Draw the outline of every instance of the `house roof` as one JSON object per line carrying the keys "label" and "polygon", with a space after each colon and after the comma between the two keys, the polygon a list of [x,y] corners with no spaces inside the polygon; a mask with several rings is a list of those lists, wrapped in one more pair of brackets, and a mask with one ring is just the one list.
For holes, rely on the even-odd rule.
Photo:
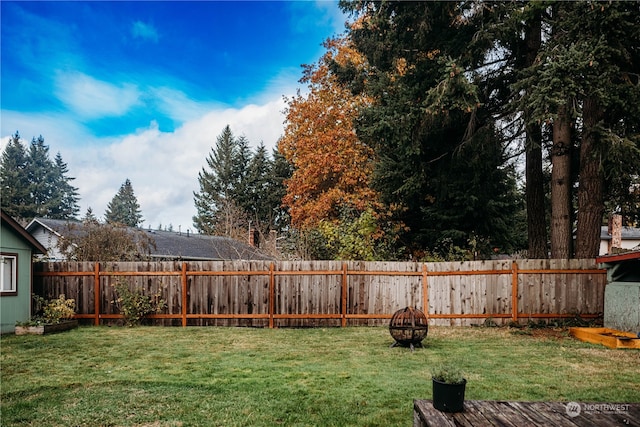
{"label": "house roof", "polygon": [[14,219],[8,214],[3,210],[0,209],[1,213],[1,219],[4,224],[11,229],[17,234],[26,242],[32,247],[33,251],[37,253],[44,254],[47,252],[46,248],[38,241],[24,228]]}
{"label": "house roof", "polygon": [[[621,229],[621,236],[623,240],[640,240],[640,228],[624,226]],[[601,240],[611,240],[611,233],[610,235],[607,226],[601,226]]]}
{"label": "house roof", "polygon": [[634,250],[632,251],[622,252],[620,253],[601,256],[596,258],[596,263],[609,263],[625,261],[632,260],[640,260],[640,250]]}
{"label": "house roof", "polygon": [[54,234],[60,237],[72,234],[74,236],[82,233],[82,222],[75,220],[64,220],[45,218],[35,218],[26,226],[26,230],[32,233],[36,230],[38,226],[42,227]]}
{"label": "house roof", "polygon": [[[263,253],[257,248],[231,238],[220,236],[213,236],[190,233],[155,230],[128,227],[132,231],[145,232],[155,243],[155,247],[150,248],[152,258],[163,259],[206,260],[272,260],[273,258]],[[69,233],[83,233],[83,223],[78,221],[57,220],[44,218],[35,218],[26,228],[32,230],[39,226],[43,227],[62,238]]]}
{"label": "house roof", "polygon": [[214,236],[180,232],[174,232],[155,230],[147,230],[148,235],[155,241],[156,248],[151,250],[151,256],[155,258],[172,258],[198,260],[235,260],[239,259],[254,260],[272,260],[273,258],[263,253],[256,248],[237,240],[221,236]]}

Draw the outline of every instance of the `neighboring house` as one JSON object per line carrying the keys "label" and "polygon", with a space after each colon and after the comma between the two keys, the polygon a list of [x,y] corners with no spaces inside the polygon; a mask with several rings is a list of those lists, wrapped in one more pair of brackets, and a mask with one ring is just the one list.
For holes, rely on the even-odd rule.
{"label": "neighboring house", "polygon": [[65,260],[65,256],[59,250],[58,243],[61,238],[82,225],[82,223],[78,221],[61,220],[42,218],[35,218],[27,225],[26,230],[46,248],[46,253],[42,260],[53,261],[60,261]]}
{"label": "neighboring house", "polygon": [[[150,257],[157,260],[269,260],[274,259],[248,244],[226,237],[195,234],[188,232],[175,232],[155,230],[131,229],[146,233],[156,244],[151,249]],[[71,233],[82,233],[82,223],[78,221],[56,220],[41,218],[35,218],[26,228],[47,250],[46,260],[57,261],[65,260],[65,256],[58,250],[58,241]]]}
{"label": "neighboring house", "polygon": [[[621,234],[620,245],[620,249],[630,250],[640,247],[640,228],[623,226],[620,229]],[[613,237],[607,226],[601,226],[600,248],[599,253],[600,256],[612,253],[612,245]]]}
{"label": "neighboring house", "polygon": [[31,318],[32,273],[32,257],[34,253],[44,254],[47,250],[16,221],[3,210],[1,210],[0,255],[0,334],[15,332],[15,321],[27,321]]}

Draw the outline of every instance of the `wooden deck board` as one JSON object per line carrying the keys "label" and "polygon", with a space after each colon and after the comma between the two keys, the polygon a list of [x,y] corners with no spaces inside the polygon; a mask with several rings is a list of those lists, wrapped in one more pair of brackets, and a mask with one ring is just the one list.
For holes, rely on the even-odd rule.
{"label": "wooden deck board", "polygon": [[515,426],[519,427],[554,426],[562,427],[599,426],[605,427],[616,426],[633,426],[640,427],[640,403],[616,403],[612,404],[594,403],[580,403],[581,411],[577,416],[568,416],[565,402],[527,402],[466,400],[464,411],[459,413],[446,413],[436,410],[433,406],[431,400],[414,400],[414,427],[466,427],[481,426],[510,427]]}

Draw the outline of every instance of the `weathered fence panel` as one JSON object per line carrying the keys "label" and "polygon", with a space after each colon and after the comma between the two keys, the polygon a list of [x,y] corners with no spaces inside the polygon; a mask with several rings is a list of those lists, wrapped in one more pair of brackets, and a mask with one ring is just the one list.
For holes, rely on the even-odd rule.
{"label": "weathered fence panel", "polygon": [[494,261],[456,262],[430,263],[426,264],[429,274],[429,312],[432,319],[431,323],[437,325],[467,325],[475,323],[481,323],[487,319],[499,323],[504,323],[512,318],[512,303],[511,299],[512,287],[512,262],[508,260]]}
{"label": "weathered fence panel", "polygon": [[69,262],[65,263],[36,263],[34,274],[34,293],[51,299],[63,293],[77,302],[77,317],[96,324],[119,321],[114,284],[125,281],[131,290],[139,289],[147,295],[158,295],[167,303],[162,313],[151,316],[154,323],[166,325],[199,326],[302,327],[317,326],[384,325],[396,310],[409,306],[423,310],[433,325],[467,325],[487,322],[504,323],[573,317],[593,318],[602,315],[606,271],[597,268],[594,260],[501,260],[493,261],[426,263],[396,262],[283,261],[275,263],[264,261],[140,262],[98,263]]}

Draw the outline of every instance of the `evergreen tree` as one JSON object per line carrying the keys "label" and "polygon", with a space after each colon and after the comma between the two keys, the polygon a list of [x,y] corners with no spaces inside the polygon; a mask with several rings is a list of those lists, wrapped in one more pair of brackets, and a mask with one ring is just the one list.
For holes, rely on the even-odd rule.
{"label": "evergreen tree", "polygon": [[79,200],[77,189],[69,183],[75,179],[67,176],[68,170],[67,164],[63,161],[60,153],[58,152],[54,160],[55,194],[55,201],[51,210],[50,217],[57,219],[64,219],[75,218],[79,212],[78,200]]}
{"label": "evergreen tree", "polygon": [[90,207],[88,207],[83,218],[82,217],[82,222],[86,224],[97,224],[99,223],[98,219],[93,212],[93,209]]}
{"label": "evergreen tree", "polygon": [[79,211],[77,188],[73,187],[70,183],[74,178],[67,176],[68,168],[59,152],[53,162],[49,156],[49,148],[44,142],[44,137],[33,138],[27,150],[22,145],[19,133],[15,133],[3,153],[1,166],[3,207],[15,217],[27,221],[35,217],[40,217],[60,219],[74,219]]}
{"label": "evergreen tree", "polygon": [[[610,186],[610,197],[605,190],[611,180],[633,182],[633,176],[638,176],[638,130],[637,126],[640,100],[640,86],[630,77],[640,74],[640,31],[637,22],[640,12],[640,6],[634,2],[599,3],[582,1],[567,3],[553,3],[547,14],[544,27],[549,29],[551,35],[546,38],[535,62],[526,71],[515,89],[528,88],[521,102],[532,110],[530,121],[552,123],[553,135],[550,155],[553,168],[551,194],[552,219],[551,230],[552,256],[559,258],[577,257],[588,258],[598,255],[602,219],[606,203],[621,194]],[[576,223],[575,249],[571,247],[574,219]],[[629,196],[633,187],[622,187],[622,192]],[[573,193],[576,180],[578,189],[576,199]]]}
{"label": "evergreen tree", "polygon": [[[28,155],[29,161],[27,167],[28,188],[30,199],[25,212],[27,217],[49,217],[53,206],[50,203],[56,194],[54,185],[56,184],[56,177],[54,164],[49,157],[49,147],[44,144],[44,138],[40,135],[37,139],[33,138],[29,147]],[[55,203],[61,201],[54,199]]]}
{"label": "evergreen tree", "polygon": [[245,202],[241,204],[251,216],[252,221],[265,223],[268,226],[272,221],[271,207],[266,204],[268,193],[268,173],[272,166],[265,149],[264,145],[261,143],[249,161],[243,181],[246,195]]}
{"label": "evergreen tree", "polygon": [[105,215],[106,222],[110,224],[123,225],[131,227],[138,227],[143,221],[141,211],[130,180],[126,179],[117,193],[109,203]]}
{"label": "evergreen tree", "polygon": [[285,181],[291,177],[293,172],[293,168],[278,149],[273,149],[271,165],[267,177],[268,187],[266,205],[271,207],[272,220],[270,221],[274,230],[281,231],[289,227],[290,221],[290,217],[287,206],[286,208],[282,202],[286,192]]}
{"label": "evergreen tree", "polygon": [[195,228],[200,232],[206,234],[214,234],[222,229],[229,233],[231,228],[246,227],[246,224],[229,225],[233,219],[224,214],[232,212],[237,213],[239,210],[236,198],[238,194],[241,180],[245,172],[244,167],[244,158],[245,152],[238,140],[234,136],[228,124],[216,139],[216,146],[212,148],[206,160],[208,169],[203,168],[198,176],[200,191],[193,194],[197,213],[193,218]]}
{"label": "evergreen tree", "polygon": [[199,232],[205,234],[224,235],[241,240],[246,240],[249,226],[264,234],[272,230],[280,230],[288,223],[281,206],[284,189],[283,181],[290,175],[288,163],[280,156],[277,161],[269,159],[263,144],[259,145],[255,153],[250,150],[248,140],[244,137],[235,138],[228,125],[218,137],[206,160],[208,168],[203,168],[198,176],[200,191],[194,193],[194,201],[198,214],[193,217],[194,225]]}
{"label": "evergreen tree", "polygon": [[[363,108],[357,126],[357,132],[362,141],[375,149],[378,159],[373,175],[375,187],[389,206],[399,206],[397,218],[407,229],[401,240],[414,255],[422,250],[437,251],[447,242],[460,247],[470,247],[472,241],[484,241],[486,247],[515,248],[519,246],[519,227],[513,212],[519,208],[513,170],[506,161],[504,142],[495,136],[495,120],[488,95],[495,91],[484,86],[478,71],[486,58],[488,45],[469,50],[481,29],[476,22],[468,20],[470,3],[430,2],[383,2],[368,1],[343,3],[345,8],[361,13],[350,33],[358,49],[365,54],[371,67],[363,84],[359,78],[352,87],[362,87],[374,100],[371,106]],[[485,168],[473,168],[468,165],[487,165],[491,173]],[[505,224],[495,230],[492,224]]]}
{"label": "evergreen tree", "polygon": [[486,85],[494,94],[485,102],[492,108],[494,116],[509,124],[503,131],[505,138],[515,142],[514,147],[525,154],[525,187],[528,251],[528,258],[548,258],[547,208],[545,187],[548,183],[543,168],[544,125],[531,119],[532,115],[530,106],[516,103],[520,93],[530,92],[529,86],[512,90],[513,84],[520,76],[523,70],[534,65],[542,44],[542,17],[546,12],[547,5],[539,2],[518,3],[514,2],[496,2],[477,10],[472,19],[481,20],[483,31],[478,33],[478,41],[469,48],[492,46],[490,56],[492,63],[482,75]]}
{"label": "evergreen tree", "polygon": [[[445,181],[448,195],[454,193],[456,179],[467,175],[450,162],[445,171],[438,167],[452,160],[448,153],[459,152],[461,161],[475,164],[475,158],[464,159],[465,147],[491,138],[517,144],[526,157],[526,186],[530,257],[546,257],[546,225],[551,231],[551,253],[554,258],[592,257],[598,254],[600,224],[605,207],[626,211],[628,218],[637,218],[639,193],[637,189],[640,173],[639,98],[640,52],[640,4],[636,2],[446,2],[410,2],[342,1],[343,9],[354,12],[357,18],[349,34],[373,67],[366,75],[354,77],[339,69],[354,90],[366,90],[376,101],[361,113],[358,132],[364,142],[373,144],[382,156],[375,173],[383,195],[390,201],[397,195],[407,208],[403,219],[411,229],[410,240],[425,217],[418,216],[415,207],[424,206],[422,212],[443,213],[441,220],[453,226],[462,219],[436,208],[438,195],[436,183]],[[550,192],[551,220],[545,224],[543,153],[551,167]],[[455,197],[475,201],[479,193],[471,186]],[[511,179],[508,173],[495,182],[494,191]],[[458,226],[453,229],[468,235],[469,230]],[[504,164],[495,166],[506,173],[510,168]],[[572,248],[574,227],[576,246]],[[436,75],[444,66],[445,74]]]}
{"label": "evergreen tree", "polygon": [[253,154],[246,137],[240,136],[235,140],[236,150],[236,156],[234,162],[234,169],[237,182],[229,196],[239,208],[246,213],[246,216],[250,219],[254,216],[255,210],[255,203],[253,190],[251,181],[255,180],[256,176],[248,177],[250,165],[253,161]]}
{"label": "evergreen tree", "polygon": [[24,208],[28,203],[29,198],[28,189],[26,184],[28,181],[26,168],[28,163],[27,156],[25,149],[21,142],[20,136],[17,131],[11,138],[2,155],[2,161],[0,165],[0,178],[2,185],[1,198],[2,196],[2,208],[11,216],[17,218],[27,219],[24,214]]}

